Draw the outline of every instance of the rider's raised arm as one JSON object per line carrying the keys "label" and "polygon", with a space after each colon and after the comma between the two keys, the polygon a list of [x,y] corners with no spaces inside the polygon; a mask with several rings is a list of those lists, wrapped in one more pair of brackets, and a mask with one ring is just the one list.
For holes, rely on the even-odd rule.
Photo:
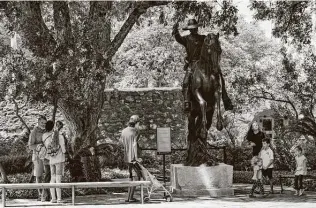
{"label": "rider's raised arm", "polygon": [[179,32],[178,30],[177,33],[174,34],[174,36],[177,42],[183,45],[184,46],[186,46],[186,37],[182,37]]}
{"label": "rider's raised arm", "polygon": [[176,41],[184,46],[186,46],[186,38],[181,36],[179,32],[178,25],[178,21],[174,26],[173,28],[172,35],[175,37]]}

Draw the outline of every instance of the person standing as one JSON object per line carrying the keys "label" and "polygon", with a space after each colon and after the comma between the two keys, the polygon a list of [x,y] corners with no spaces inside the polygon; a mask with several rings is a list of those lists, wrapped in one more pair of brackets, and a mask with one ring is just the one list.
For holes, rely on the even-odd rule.
{"label": "person standing", "polygon": [[303,179],[304,175],[307,175],[307,160],[305,156],[303,155],[303,151],[301,147],[299,146],[298,145],[295,149],[295,155],[296,167],[294,184],[295,191],[296,189],[295,195],[301,196],[302,195],[304,191],[303,186]]}
{"label": "person standing", "polygon": [[[42,178],[45,171],[44,183],[45,182],[49,182],[50,178],[50,174],[49,161],[46,159],[41,159],[39,156],[37,149],[38,145],[42,145],[42,136],[44,133],[47,120],[46,117],[41,115],[38,119],[38,124],[34,128],[31,133],[29,138],[28,145],[29,148],[32,152],[32,161],[34,166],[33,167],[34,172],[33,173],[36,179],[36,183],[42,183]],[[47,200],[47,197],[49,199],[48,191],[47,190],[42,192],[39,188],[38,190],[38,201],[43,201]]]}
{"label": "person standing", "polygon": [[[130,180],[133,180],[133,169],[136,173],[139,181],[141,177],[141,173],[138,167],[135,163],[136,161],[141,162],[141,158],[138,158],[137,145],[138,140],[139,136],[139,126],[140,120],[138,115],[132,115],[130,119],[128,125],[129,126],[122,130],[121,137],[121,143],[123,144],[124,150],[124,159],[125,163],[127,163],[128,167]],[[128,189],[128,198],[125,202],[132,202],[137,201],[134,197],[134,193],[135,187],[132,187]]]}
{"label": "person standing", "polygon": [[258,156],[258,155],[261,150],[262,146],[262,142],[265,137],[264,133],[259,129],[259,126],[257,122],[255,120],[251,125],[247,134],[246,139],[247,140],[249,141],[251,146],[252,146],[253,150],[252,152],[252,156]]}
{"label": "person standing", "polygon": [[299,146],[300,146],[300,147],[302,150],[302,154],[305,155],[307,147],[307,141],[304,135],[301,135],[296,141],[295,143],[290,150],[291,154],[295,156],[296,147]]}
{"label": "person standing", "polygon": [[275,193],[273,191],[273,170],[274,154],[271,148],[270,147],[270,139],[265,138],[262,142],[262,148],[259,154],[259,156],[262,160],[262,174],[265,179],[267,179],[268,178],[270,186],[270,192],[271,194]]}
{"label": "person standing", "polygon": [[[63,123],[61,121],[57,121],[54,129],[54,125],[53,121],[48,121],[46,125],[46,129],[47,131],[48,132],[43,135],[43,140],[44,144],[47,149],[47,154],[49,159],[51,172],[51,179],[50,183],[61,183],[62,181],[62,177],[64,173],[64,166],[66,149],[65,140],[63,136],[60,132],[60,131],[63,127]],[[61,203],[62,199],[61,188],[50,188],[51,198],[51,202],[54,203]],[[56,198],[56,192],[57,194],[57,201]]]}
{"label": "person standing", "polygon": [[259,187],[260,189],[260,194],[264,196],[264,190],[262,182],[262,159],[257,156],[254,156],[251,161],[252,167],[253,165],[253,170],[254,174],[252,179],[254,183],[253,184],[252,189],[251,189],[249,197],[252,198],[255,196],[253,195],[256,188]]}

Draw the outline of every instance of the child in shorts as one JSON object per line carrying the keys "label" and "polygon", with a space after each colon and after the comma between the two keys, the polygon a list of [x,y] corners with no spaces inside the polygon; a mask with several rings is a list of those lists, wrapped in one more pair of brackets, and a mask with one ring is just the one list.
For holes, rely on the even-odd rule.
{"label": "child in shorts", "polygon": [[296,145],[295,152],[296,169],[295,174],[294,187],[296,191],[295,194],[296,195],[300,196],[302,195],[304,191],[303,186],[303,176],[306,175],[307,175],[307,160],[303,153],[302,153],[303,151],[301,147]]}
{"label": "child in shorts", "polygon": [[257,156],[254,156],[251,161],[252,167],[253,165],[253,170],[254,174],[252,179],[254,183],[250,193],[249,197],[254,197],[253,193],[258,186],[260,189],[260,194],[264,195],[264,190],[262,182],[262,159]]}

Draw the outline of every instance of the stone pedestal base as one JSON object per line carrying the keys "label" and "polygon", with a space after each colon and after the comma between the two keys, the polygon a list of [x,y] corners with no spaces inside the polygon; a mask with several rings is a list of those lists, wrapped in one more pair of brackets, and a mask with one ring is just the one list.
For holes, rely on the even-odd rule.
{"label": "stone pedestal base", "polygon": [[233,176],[233,166],[222,164],[215,166],[208,167],[203,165],[196,167],[184,166],[181,164],[171,164],[171,178],[170,176],[171,183],[171,188],[173,193],[188,197],[191,196],[193,197],[198,196],[209,196],[214,197],[229,196],[234,195],[234,191],[232,186]]}

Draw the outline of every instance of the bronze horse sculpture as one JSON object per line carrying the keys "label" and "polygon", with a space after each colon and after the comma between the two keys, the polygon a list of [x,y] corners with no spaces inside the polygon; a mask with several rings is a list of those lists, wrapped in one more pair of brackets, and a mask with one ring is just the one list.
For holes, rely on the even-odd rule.
{"label": "bronze horse sculpture", "polygon": [[221,84],[219,72],[219,65],[221,54],[221,49],[219,41],[219,35],[211,33],[205,37],[201,52],[200,59],[192,65],[193,73],[190,87],[190,91],[192,100],[192,108],[188,115],[188,153],[186,163],[189,166],[198,166],[207,162],[209,158],[207,151],[207,133],[211,126],[214,112],[216,106],[217,122],[216,126],[218,130],[222,130],[223,127],[220,109],[221,88]]}

